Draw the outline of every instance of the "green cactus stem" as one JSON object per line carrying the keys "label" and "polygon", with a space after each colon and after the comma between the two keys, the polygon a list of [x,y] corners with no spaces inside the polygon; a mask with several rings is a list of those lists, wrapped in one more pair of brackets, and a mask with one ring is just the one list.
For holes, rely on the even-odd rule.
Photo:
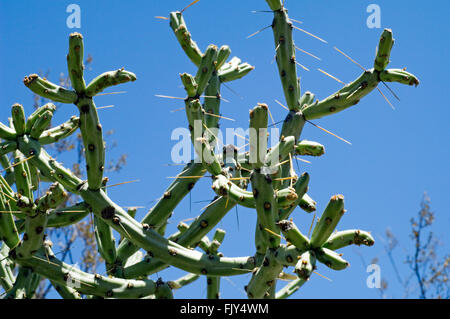
{"label": "green cactus stem", "polygon": [[278,291],[276,292],[275,299],[285,299],[291,296],[292,295],[301,288],[306,281],[305,280],[301,278],[297,278],[297,279],[291,281]]}
{"label": "green cactus stem", "polygon": [[353,244],[358,246],[362,244],[367,246],[371,246],[374,244],[374,240],[370,233],[365,231],[361,230],[352,229],[352,230],[339,231],[332,234],[325,243],[321,246],[328,249],[333,250],[339,249]]}
{"label": "green cactus stem", "polygon": [[87,97],[93,97],[107,88],[116,85],[136,80],[136,75],[133,73],[125,70],[122,68],[115,71],[106,72],[98,76],[91,81],[88,85],[85,93]]}
{"label": "green cactus stem", "polygon": [[316,258],[316,254],[312,251],[306,251],[299,258],[294,270],[298,277],[306,281],[307,281],[315,268]]}
{"label": "green cactus stem", "polygon": [[316,251],[317,260],[324,264],[328,267],[334,270],[342,270],[348,267],[349,267],[350,264],[342,258],[341,259],[341,254],[336,253],[332,250],[325,248],[321,248],[314,251]]}
{"label": "green cactus stem", "polygon": [[292,221],[284,220],[282,220],[277,223],[281,230],[287,242],[293,245],[300,250],[304,251],[305,250],[309,249],[310,243],[309,244],[309,239],[303,234],[301,232],[297,227]]}
{"label": "green cactus stem", "polygon": [[254,271],[253,275],[249,283],[246,287],[247,296],[252,299],[259,299],[263,298],[271,287],[276,284],[276,279],[282,270],[283,265],[279,263],[275,257],[275,251],[269,248],[266,252],[261,265],[258,269]]}
{"label": "green cactus stem", "polygon": [[38,138],[40,144],[43,145],[52,144],[73,134],[79,127],[80,121],[78,116],[72,116],[69,120],[55,127],[44,131]]}
{"label": "green cactus stem", "polygon": [[38,95],[56,102],[71,104],[76,102],[78,98],[76,91],[69,90],[57,85],[52,83],[47,80],[40,77],[36,74],[32,74],[25,77],[23,81],[24,85],[28,87],[30,90]]}
{"label": "green cactus stem", "polygon": [[318,222],[315,226],[312,233],[310,243],[312,248],[317,248],[322,246],[332,233],[335,229],[340,219],[345,212],[344,207],[344,195],[333,195]]}
{"label": "green cactus stem", "polygon": [[323,145],[319,143],[311,141],[306,140],[302,140],[296,145],[295,150],[295,154],[298,155],[321,156],[325,153],[325,149]]}

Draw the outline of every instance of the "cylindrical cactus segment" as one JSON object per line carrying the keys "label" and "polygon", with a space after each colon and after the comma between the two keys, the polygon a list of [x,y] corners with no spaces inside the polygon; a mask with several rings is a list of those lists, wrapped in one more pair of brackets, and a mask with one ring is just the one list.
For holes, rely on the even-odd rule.
{"label": "cylindrical cactus segment", "polygon": [[51,122],[53,114],[53,112],[49,110],[46,110],[45,112],[41,114],[39,118],[36,120],[31,129],[30,133],[30,137],[36,140],[38,140],[43,132],[48,128]]}
{"label": "cylindrical cactus segment", "polygon": [[260,266],[255,270],[251,279],[249,283],[246,288],[247,296],[251,299],[262,299],[265,295],[269,288],[276,284],[277,277],[283,269],[283,265],[279,263],[275,257],[275,250],[267,249],[266,253]]}
{"label": "cylindrical cactus segment", "polygon": [[15,131],[11,128],[7,126],[0,122],[0,138],[6,140],[15,140],[17,136]]}
{"label": "cylindrical cactus segment", "polygon": [[219,48],[219,49],[217,57],[216,71],[218,71],[224,64],[230,55],[231,54],[231,50],[229,46],[228,45],[224,45]]}
{"label": "cylindrical cactus segment", "polygon": [[[14,151],[17,147],[17,143],[13,141],[8,141],[6,142],[0,143],[0,157],[2,157],[9,153]],[[7,166],[3,168],[7,171],[9,170],[7,168],[11,165],[7,165]]]}
{"label": "cylindrical cactus segment", "polygon": [[105,149],[102,132],[102,127],[99,120],[95,104],[91,98],[83,97],[78,100],[77,105],[80,112],[79,120],[80,122],[80,129],[85,150],[86,164],[86,168],[89,187],[94,190],[98,190],[100,188],[103,176],[105,156]]}
{"label": "cylindrical cactus segment", "polygon": [[295,49],[294,43],[292,37],[292,32],[293,28],[292,23],[288,17],[287,10],[278,8],[274,13],[274,18],[272,23],[272,27],[274,36],[276,52],[276,59],[280,77],[287,105],[290,110],[296,111],[300,110],[300,85],[297,76]]}
{"label": "cylindrical cactus segment", "polygon": [[306,281],[304,279],[300,278],[296,278],[296,279],[291,281],[278,291],[277,292],[275,296],[275,299],[285,299],[289,297],[301,288]]}
{"label": "cylindrical cactus segment", "polygon": [[84,57],[84,51],[83,36],[79,33],[75,32],[70,34],[69,39],[69,51],[67,57],[68,71],[72,86],[78,94],[85,92],[86,86],[83,75],[84,71],[84,65],[83,61]]}
{"label": "cylindrical cactus segment", "polygon": [[358,246],[362,244],[367,246],[371,246],[374,244],[374,240],[370,233],[365,231],[354,229],[349,230],[334,232],[323,245],[322,248],[327,248],[331,250],[336,250],[353,244]]}
{"label": "cylindrical cactus segment", "polygon": [[60,125],[44,131],[39,137],[39,144],[44,145],[54,143],[73,134],[78,128],[80,123],[79,117],[73,116],[68,120]]}
{"label": "cylindrical cactus segment", "polygon": [[277,223],[281,230],[287,242],[291,243],[293,245],[299,249],[303,251],[309,249],[309,239],[303,234],[301,232],[292,221],[286,220],[282,220]]}
{"label": "cylindrical cactus segment", "polygon": [[19,238],[17,230],[12,213],[6,213],[12,210],[4,194],[5,190],[3,184],[4,180],[2,179],[1,185],[0,200],[0,209],[3,213],[0,213],[0,239],[10,248],[15,247],[18,243],[20,239]]}
{"label": "cylindrical cactus segment", "polygon": [[325,147],[321,144],[313,141],[303,140],[302,139],[295,147],[295,151],[296,155],[322,156],[325,152]]}
{"label": "cylindrical cactus segment", "polygon": [[379,76],[380,80],[386,82],[397,82],[403,84],[411,85],[415,85],[415,86],[419,85],[419,81],[417,77],[414,75],[408,72],[404,69],[388,69],[382,71]]}
{"label": "cylindrical cactus segment", "polygon": [[220,82],[223,83],[228,82],[242,78],[244,76],[254,69],[254,67],[247,63],[241,63],[240,59],[234,56],[229,62],[225,64],[219,69],[218,74]]}
{"label": "cylindrical cactus segment", "polygon": [[40,77],[36,74],[32,74],[25,77],[23,81],[24,85],[28,87],[31,91],[40,96],[54,101],[68,104],[75,103],[78,97],[76,92],[69,90],[50,82],[47,80]]}
{"label": "cylindrical cactus segment", "polygon": [[316,211],[316,201],[315,201],[306,193],[305,193],[298,204],[300,208],[309,213]]}
{"label": "cylindrical cactus segment", "polygon": [[266,156],[267,152],[267,141],[268,107],[266,104],[258,103],[250,112],[249,136],[250,158],[250,164],[255,168],[261,168],[265,163]]}
{"label": "cylindrical cactus segment", "polygon": [[269,247],[276,248],[280,245],[280,230],[276,223],[278,212],[278,206],[276,201],[275,194],[270,176],[262,173],[258,170],[254,170],[250,178],[252,187],[253,195],[255,202],[259,225],[262,232],[266,231],[267,235]]}
{"label": "cylindrical cactus segment", "polygon": [[269,5],[270,9],[274,11],[279,10],[283,7],[283,5],[282,0],[266,0],[267,4]]}
{"label": "cylindrical cactus segment", "polygon": [[301,255],[297,262],[295,266],[294,272],[296,273],[298,277],[304,280],[308,280],[312,272],[314,271],[316,262],[316,256],[314,252],[314,251],[309,250],[301,254]]}
{"label": "cylindrical cactus segment", "polygon": [[160,279],[157,280],[156,284],[155,299],[173,299],[173,295],[172,290],[170,286],[167,282],[164,282]]}
{"label": "cylindrical cactus segment", "polygon": [[4,298],[7,299],[23,299],[32,298],[28,294],[33,273],[32,269],[28,267],[19,267],[18,273],[15,281],[13,287],[9,290]]}
{"label": "cylindrical cactus segment", "polygon": [[281,208],[279,211],[279,219],[282,220],[288,218],[289,216],[293,211],[296,207],[296,206],[300,204],[303,198],[306,194],[306,192],[308,188],[309,178],[309,174],[305,172],[299,177],[293,186],[294,189],[296,194],[297,195],[295,200],[290,206],[285,208]]}
{"label": "cylindrical cactus segment", "polygon": [[308,91],[307,91],[301,96],[300,101],[300,105],[303,110],[303,108],[304,106],[310,104],[314,101],[315,96],[316,95]]}
{"label": "cylindrical cactus segment", "polygon": [[197,95],[201,95],[204,91],[213,73],[216,69],[218,54],[218,49],[216,45],[209,45],[202,58],[199,66],[198,71],[195,77],[196,82],[198,85],[197,91]]}
{"label": "cylindrical cactus segment", "polygon": [[190,60],[196,65],[199,66],[203,55],[197,45],[195,41],[192,40],[191,35],[188,30],[181,12],[170,12],[170,26],[174,32],[176,37],[180,44],[182,48]]}
{"label": "cylindrical cactus segment", "polygon": [[378,46],[375,60],[374,65],[375,70],[380,71],[380,72],[384,70],[386,68],[390,61],[389,61],[391,50],[393,46],[394,42],[392,31],[392,30],[388,29],[384,29],[384,30],[380,38],[379,44]]}
{"label": "cylindrical cactus segment", "polygon": [[28,166],[25,158],[20,151],[16,150],[13,154],[14,154],[14,158],[15,168],[14,166],[15,181],[18,194],[25,196],[33,200],[32,186],[29,172]]}
{"label": "cylindrical cactus segment", "polygon": [[317,258],[320,262],[324,264],[328,267],[334,270],[342,270],[348,267],[350,264],[342,258],[341,259],[341,254],[339,254],[332,250],[325,248],[321,248],[316,250],[316,254]]}
{"label": "cylindrical cactus segment", "polygon": [[295,143],[295,139],[294,136],[288,136],[286,137],[282,136],[279,142],[268,151],[266,157],[265,162],[267,166],[271,166],[280,164],[280,159],[283,159],[287,157],[294,147]]}
{"label": "cylindrical cactus segment", "polygon": [[344,207],[344,195],[333,195],[318,222],[315,226],[312,233],[310,242],[312,248],[318,248],[322,246],[330,236],[335,229],[339,221],[345,212]]}
{"label": "cylindrical cactus segment", "polygon": [[101,92],[108,87],[136,80],[136,75],[133,73],[125,70],[123,68],[113,71],[106,72],[98,76],[91,81],[88,85],[86,89],[86,96],[92,97],[96,95]]}
{"label": "cylindrical cactus segment", "polygon": [[14,124],[14,128],[18,136],[22,136],[25,132],[25,115],[23,106],[17,103],[15,103],[12,107],[11,111],[13,124]]}
{"label": "cylindrical cactus segment", "polygon": [[26,122],[25,134],[29,134],[30,133],[32,128],[36,121],[40,118],[42,114],[48,110],[52,112],[56,111],[56,106],[52,103],[48,103],[36,109],[28,118]]}

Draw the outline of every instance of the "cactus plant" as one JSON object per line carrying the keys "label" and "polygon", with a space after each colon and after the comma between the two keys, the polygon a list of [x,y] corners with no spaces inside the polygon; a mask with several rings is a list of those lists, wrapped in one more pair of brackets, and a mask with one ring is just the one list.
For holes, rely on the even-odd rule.
{"label": "cactus plant", "polygon": [[[56,102],[76,105],[79,113],[61,125],[49,128],[55,107],[51,103],[43,105],[27,118],[21,104],[13,104],[11,125],[0,123],[0,157],[12,153],[14,157],[14,174],[4,178],[0,176],[0,236],[3,243],[0,252],[0,282],[9,298],[31,298],[41,277],[48,278],[62,298],[173,298],[173,291],[202,277],[207,281],[207,298],[220,297],[220,277],[252,273],[251,279],[245,288],[249,298],[286,298],[305,284],[319,262],[334,270],[343,270],[350,264],[335,251],[350,244],[373,246],[374,240],[368,232],[356,229],[334,232],[345,212],[343,195],[333,195],[309,238],[301,232],[289,215],[298,207],[309,213],[316,210],[316,203],[307,193],[310,176],[306,172],[298,176],[292,166],[292,155],[322,156],[325,148],[319,143],[300,139],[305,122],[339,112],[356,104],[382,81],[418,85],[418,80],[414,75],[400,69],[386,69],[393,43],[392,31],[387,29],[382,32],[373,68],[364,71],[358,78],[319,102],[311,92],[301,93],[295,56],[295,47],[292,35],[293,26],[282,0],[265,0],[274,16],[272,26],[276,51],[276,60],[288,110],[278,144],[268,148],[267,134],[269,111],[267,104],[260,103],[251,110],[249,116],[249,152],[241,152],[231,144],[219,152],[214,131],[219,125],[222,84],[240,79],[253,70],[253,66],[234,57],[227,61],[232,50],[227,46],[209,45],[203,53],[194,41],[181,12],[171,12],[169,21],[175,36],[190,61],[198,68],[196,74],[181,73],[180,78],[187,95],[184,100],[187,123],[197,158],[186,165],[143,219],[139,221],[112,200],[105,191],[107,180],[104,176],[105,152],[101,122],[94,101],[95,96],[108,87],[136,80],[136,74],[123,69],[103,73],[86,85],[83,62],[83,36],[78,33],[70,33],[67,63],[72,89],[64,88],[34,74],[25,77],[24,85],[36,94]],[[108,276],[84,272],[58,260],[52,250],[52,243],[44,237],[46,228],[67,226],[78,221],[93,212],[98,250],[105,261]],[[218,228],[210,240],[207,235],[231,209],[237,205],[252,208],[257,216],[254,238],[256,252],[252,256],[226,257],[218,251],[226,233]],[[197,181],[206,173],[211,174],[213,191],[217,196],[190,224],[180,223],[177,232],[165,237],[164,229],[174,209],[194,188]],[[86,161],[87,180],[82,180],[49,155],[44,146],[65,138],[80,130]],[[188,273],[176,280],[149,280],[148,276],[172,265]],[[291,268],[298,277],[277,291],[276,284],[286,266]],[[79,196],[84,200],[73,207],[58,209],[59,205],[69,192]],[[37,199],[33,198],[40,179],[52,182],[45,194]],[[114,235],[118,233],[121,237],[119,244]],[[68,210],[78,211],[69,215]]]}

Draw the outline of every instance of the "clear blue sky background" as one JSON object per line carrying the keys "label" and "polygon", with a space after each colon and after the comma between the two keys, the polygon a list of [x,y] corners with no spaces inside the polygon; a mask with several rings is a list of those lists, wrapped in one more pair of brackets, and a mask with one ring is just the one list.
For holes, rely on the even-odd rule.
{"label": "clear blue sky background", "polygon": [[[394,256],[401,273],[406,276],[408,270],[404,263],[405,253],[414,251],[409,236],[410,218],[416,215],[424,190],[431,198],[437,221],[432,229],[442,241],[441,254],[449,251],[449,221],[447,197],[450,189],[449,154],[448,49],[450,1],[398,1],[376,0],[381,9],[381,28],[392,28],[396,41],[392,51],[390,68],[406,68],[420,78],[419,88],[390,84],[402,101],[396,101],[384,87],[380,86],[396,108],[395,112],[375,90],[355,107],[315,122],[352,142],[351,146],[309,125],[305,127],[302,137],[326,145],[326,155],[320,158],[308,158],[312,164],[300,163],[301,173],[306,170],[311,176],[309,194],[317,201],[318,212],[322,211],[333,194],[344,193],[348,212],[339,224],[338,229],[360,228],[371,231],[377,241],[373,247],[344,248],[342,252],[352,267],[336,273],[319,264],[318,272],[332,279],[332,283],[314,274],[294,298],[379,298],[378,291],[366,287],[367,275],[359,254],[369,263],[373,257],[378,257],[382,275],[390,284],[390,296],[400,298],[403,294],[384,250],[383,241],[386,228],[390,228],[401,243]],[[184,105],[182,101],[157,98],[155,94],[184,96],[178,74],[184,72],[195,73],[196,69],[183,53],[167,22],[153,18],[185,7],[191,1],[10,1],[0,0],[0,119],[6,124],[12,103],[21,102],[28,114],[32,111],[32,95],[22,84],[23,75],[50,70],[50,80],[57,83],[60,72],[66,73],[66,56],[69,32],[78,31],[85,36],[85,53],[94,56],[93,65],[85,73],[87,81],[105,71],[123,67],[136,73],[138,78],[136,82],[118,87],[119,91],[126,90],[127,94],[96,97],[97,106],[114,104],[115,108],[98,111],[105,130],[114,129],[118,146],[106,154],[110,161],[123,153],[128,154],[128,165],[119,173],[110,175],[111,184],[140,178],[140,182],[110,189],[109,194],[121,206],[146,206],[137,212],[140,219],[171,181],[166,177],[177,175],[180,167],[164,165],[171,162],[170,151],[175,142],[170,139],[172,129],[187,126],[184,112],[169,112]],[[232,103],[222,103],[222,115],[233,118],[236,122],[222,121],[222,127],[248,127],[248,110],[258,102],[267,103],[276,121],[284,120],[286,113],[273,99],[284,100],[275,62],[271,64],[274,54],[273,34],[269,29],[250,39],[245,37],[272,22],[271,13],[251,14],[250,10],[264,10],[268,8],[264,0],[203,0],[185,12],[185,18],[192,35],[203,51],[209,43],[230,45],[233,55],[257,67],[247,77],[229,84],[242,98],[223,87],[222,95]],[[332,48],[337,46],[367,68],[372,68],[375,51],[382,29],[368,29],[366,7],[374,1],[286,0],[291,18],[303,21],[301,27],[327,40],[327,45],[298,31],[293,32],[298,46],[322,58],[320,62],[299,52],[296,58],[312,71],[298,70],[303,91],[310,90],[321,100],[342,86],[316,70],[322,68],[345,82],[353,81],[362,71]],[[228,231],[221,250],[227,257],[253,254],[254,211],[239,208],[239,229],[234,211],[230,212],[218,226]],[[205,204],[193,202],[211,199],[210,181],[204,178],[196,187],[192,195],[192,211],[187,197],[176,210],[167,231],[171,233],[179,221],[196,216]],[[249,275],[222,280],[222,296],[226,298],[244,298],[243,286],[251,279]],[[193,284],[174,293],[179,298],[205,298],[206,281],[202,278]],[[66,8],[71,2],[81,6],[81,29],[68,29]],[[298,209],[292,215],[303,233],[308,231],[312,216]],[[74,105],[63,105],[55,116],[55,124],[78,112]],[[166,280],[174,279],[184,272],[170,269],[158,274]],[[60,158],[66,163],[73,161],[69,158]]]}

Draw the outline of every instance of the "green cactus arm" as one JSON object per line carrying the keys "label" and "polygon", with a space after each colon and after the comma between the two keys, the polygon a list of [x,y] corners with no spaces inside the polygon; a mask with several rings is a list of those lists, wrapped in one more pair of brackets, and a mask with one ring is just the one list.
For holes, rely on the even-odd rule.
{"label": "green cactus arm", "polygon": [[250,158],[250,162],[254,168],[261,168],[265,164],[265,160],[267,151],[267,135],[268,113],[268,106],[265,104],[259,103],[249,112],[250,118],[250,122],[249,126],[250,132],[249,136]]}
{"label": "green cactus arm", "polygon": [[278,217],[278,207],[270,176],[265,174],[258,170],[254,170],[251,176],[251,182],[259,224],[259,228],[263,231],[266,231],[265,237],[266,237],[270,248],[277,248],[280,244],[280,228],[277,226],[276,221]]}
{"label": "green cactus arm", "polygon": [[41,135],[49,126],[51,122],[53,114],[50,110],[46,110],[35,122],[32,127],[30,133],[30,138],[32,138],[38,140]]}
{"label": "green cactus arm", "polygon": [[333,233],[323,245],[322,247],[332,250],[336,250],[353,244],[358,246],[362,244],[368,246],[372,246],[375,242],[373,238],[369,232],[364,231],[355,229],[341,231]]}
{"label": "green cactus arm", "polygon": [[300,278],[296,278],[296,279],[291,281],[278,291],[276,292],[275,299],[285,299],[291,296],[292,295],[301,288],[306,281],[304,279]]}
{"label": "green cactus arm", "polygon": [[270,9],[274,11],[281,10],[283,8],[283,4],[281,0],[266,0],[267,4],[269,5]]}
{"label": "green cactus arm", "polygon": [[12,210],[3,192],[4,187],[2,182],[1,188],[3,190],[0,194],[0,210],[2,211],[0,214],[0,238],[7,246],[11,248],[16,247],[20,240],[19,237],[12,213],[7,212]]}
{"label": "green cactus arm", "polygon": [[90,82],[86,88],[85,94],[89,97],[93,97],[107,88],[116,85],[129,82],[132,82],[136,80],[136,76],[134,73],[127,71],[122,68],[114,71],[105,72],[95,78]]}
{"label": "green cactus arm", "polygon": [[302,110],[304,106],[310,104],[314,101],[315,96],[316,95],[308,91],[307,91],[301,96],[300,101],[300,106]]}
{"label": "green cactus arm", "polygon": [[[13,151],[17,148],[17,143],[13,141],[8,141],[0,143],[0,156],[2,157],[7,154]],[[9,164],[9,161],[6,163],[5,159],[8,159],[8,157],[4,158],[3,159],[3,160],[5,163],[7,166],[3,168],[6,169],[11,165],[7,165],[7,164]]]}
{"label": "green cactus arm", "polygon": [[287,242],[289,242],[300,250],[305,250],[309,249],[310,243],[309,244],[309,239],[303,234],[301,232],[297,227],[292,221],[284,220],[282,220],[277,223],[281,230]]}
{"label": "green cactus arm", "polygon": [[49,99],[53,101],[62,103],[71,104],[76,102],[78,97],[76,91],[68,90],[49,81],[44,78],[39,77],[37,74],[30,74],[32,75],[25,76],[23,81],[24,85],[30,89],[34,93],[44,98]]}
{"label": "green cactus arm", "polygon": [[0,122],[0,138],[6,140],[10,141],[14,141],[16,139],[17,135],[15,131],[11,128],[7,126]]}
{"label": "green cactus arm", "polygon": [[247,296],[251,299],[260,299],[264,297],[269,289],[276,283],[276,279],[283,269],[283,265],[278,262],[275,256],[275,250],[268,248],[261,264],[253,274],[251,279],[249,283],[246,287]]}
{"label": "green cactus arm", "polygon": [[40,118],[43,113],[48,110],[54,113],[56,110],[56,106],[52,103],[48,103],[36,109],[27,119],[25,126],[25,133],[28,134],[31,132],[31,129],[36,121]]}
{"label": "green cactus arm", "polygon": [[309,213],[316,211],[316,203],[308,194],[304,194],[300,201],[299,206],[300,208]]}
{"label": "green cactus arm", "polygon": [[344,207],[344,195],[333,195],[318,222],[315,226],[312,233],[310,243],[312,248],[317,248],[322,246],[330,236],[335,229],[339,221],[345,212]]}
{"label": "green cactus arm", "polygon": [[[233,183],[227,178],[223,175],[218,175],[214,177],[212,188],[219,196],[229,196],[231,201],[232,200],[242,206],[250,208],[256,208],[255,200],[253,193],[245,190]],[[288,188],[284,189],[275,191],[275,195],[276,201],[280,207],[284,207],[283,208],[291,206],[293,202],[297,201],[297,195],[294,189]]]}
{"label": "green cactus arm", "polygon": [[241,63],[241,60],[234,56],[228,63],[224,64],[218,72],[219,79],[221,83],[224,83],[236,80],[241,78],[248,74],[250,71],[254,70],[254,66],[247,63]]}
{"label": "green cactus arm", "polygon": [[334,270],[342,270],[350,266],[351,265],[340,256],[343,254],[339,254],[332,250],[325,248],[321,248],[316,250],[316,252],[317,260],[324,264],[328,267]]}
{"label": "green cactus arm", "polygon": [[72,86],[78,94],[85,92],[86,86],[83,75],[84,71],[84,66],[83,62],[84,56],[84,49],[83,38],[80,33],[75,32],[70,34],[69,39],[69,51],[67,57],[67,61],[68,71]]}
{"label": "green cactus arm", "polygon": [[306,281],[307,281],[314,270],[315,269],[316,259],[316,255],[314,251],[307,251],[302,254],[298,260],[298,261],[295,266],[294,272],[296,273],[298,277]]}
{"label": "green cactus arm", "polygon": [[54,183],[49,188],[45,195],[40,198],[35,204],[25,197],[20,197],[17,202],[17,206],[24,212],[26,213],[25,226],[25,232],[21,241],[15,249],[17,255],[21,258],[29,258],[42,246],[48,219],[47,211],[51,208],[55,208],[67,198],[67,194],[59,183]]}
{"label": "green cactus arm", "polygon": [[104,168],[105,156],[104,144],[102,132],[102,127],[99,120],[95,104],[92,98],[82,97],[78,99],[76,106],[79,108],[80,113],[79,117],[80,121],[79,125],[85,150],[86,166],[89,187],[94,190],[99,189],[102,181]]}
{"label": "green cactus arm", "polygon": [[38,140],[41,145],[45,145],[54,143],[71,135],[77,130],[80,124],[79,117],[72,116],[69,120],[53,128],[46,130],[39,136]]}
{"label": "green cactus arm", "polygon": [[282,85],[288,108],[291,110],[296,111],[300,110],[300,81],[297,76],[297,72],[295,54],[295,49],[294,42],[292,38],[292,33],[293,27],[285,8],[279,8],[274,11],[274,17],[272,25],[276,50],[276,60]]}
{"label": "green cactus arm", "polygon": [[22,259],[15,256],[14,261],[25,267],[31,267],[37,273],[60,285],[67,286],[70,282],[78,292],[85,294],[103,297],[132,298],[137,298],[154,294],[156,290],[156,285],[154,281],[150,280],[128,280],[117,278],[110,278],[99,275],[89,274],[80,270],[73,266],[60,261],[54,255],[40,251],[30,258]]}
{"label": "green cactus arm", "polygon": [[[157,229],[168,219],[173,210],[179,203],[189,192],[200,178],[176,178],[166,190],[163,195],[144,217],[141,221],[141,223],[146,224]],[[117,261],[123,262],[136,251],[139,249],[135,246],[130,244],[129,239],[124,239],[119,245],[117,249]],[[202,176],[206,171],[200,163],[189,162],[178,176],[180,177],[185,176]]]}
{"label": "green cactus arm", "polygon": [[323,100],[308,104],[302,109],[304,117],[308,120],[316,119],[328,115],[339,112],[358,103],[361,99],[375,89],[380,81],[389,80],[410,85],[419,85],[419,80],[415,76],[405,71],[401,71],[397,69],[384,70],[389,62],[389,57],[393,42],[392,37],[392,32],[386,28],[380,37],[380,41],[375,62],[375,69],[365,70],[361,76],[354,81],[346,85],[341,89]]}
{"label": "green cactus arm", "polygon": [[80,221],[89,214],[90,210],[89,205],[85,202],[81,202],[74,205],[58,209],[49,210],[48,215],[47,227],[51,227],[58,228],[65,227],[76,223]]}
{"label": "green cactus arm", "polygon": [[374,69],[380,72],[382,71],[386,68],[389,63],[390,55],[394,42],[392,31],[389,29],[384,29],[380,38],[374,63]]}
{"label": "green cactus arm", "polygon": [[170,26],[172,29],[183,50],[189,58],[196,66],[200,65],[203,54],[198,47],[195,41],[192,40],[191,35],[188,30],[182,14],[181,12],[170,12]]}
{"label": "green cactus arm", "polygon": [[172,281],[168,281],[168,284],[171,288],[173,290],[179,289],[189,284],[195,282],[199,277],[200,279],[200,275],[196,274],[188,273],[187,274],[177,279]]}
{"label": "green cactus arm", "polygon": [[[208,128],[217,128],[219,127],[220,103],[221,96],[220,93],[220,82],[216,70],[212,75],[205,90],[204,106],[205,124]],[[211,113],[213,115],[207,115]]]}
{"label": "green cactus arm", "polygon": [[282,136],[279,142],[268,151],[266,156],[265,158],[265,162],[267,166],[271,167],[280,163],[280,159],[282,159],[287,158],[289,154],[292,150],[294,148],[295,142],[295,138],[292,136]]}
{"label": "green cactus arm", "polygon": [[[115,262],[116,258],[116,250],[115,239],[112,230],[112,228],[99,217],[94,214],[94,232],[97,244],[98,251],[105,261],[107,273],[109,273],[111,265]],[[107,194],[106,185],[108,178],[104,178],[102,182],[102,188],[106,195]]]}
{"label": "green cactus arm", "polygon": [[17,149],[14,153],[14,159],[15,167],[14,171],[15,175],[15,180],[18,194],[23,195],[33,200],[32,188],[29,177],[28,171],[25,165],[25,160],[24,156]]}
{"label": "green cactus arm", "polygon": [[50,282],[54,288],[56,292],[60,295],[62,299],[82,299],[80,294],[74,289],[65,285],[60,284],[54,281],[50,280]]}
{"label": "green cactus arm", "polygon": [[129,257],[124,265],[124,267],[128,267],[133,265],[142,260],[144,256],[142,252],[140,251],[136,251],[134,254]]}
{"label": "green cactus arm", "polygon": [[388,69],[382,71],[379,76],[380,80],[386,82],[397,82],[403,84],[411,85],[415,85],[415,86],[419,85],[419,81],[417,77],[403,69]]}
{"label": "green cactus arm", "polygon": [[155,299],[173,299],[173,295],[172,290],[170,286],[167,282],[164,282],[160,279],[157,280],[156,284]]}
{"label": "green cactus arm", "polygon": [[305,140],[301,140],[295,147],[295,154],[298,155],[302,155],[319,156],[323,155],[325,152],[325,147],[321,144],[316,142]]}
{"label": "green cactus arm", "polygon": [[297,196],[295,201],[291,203],[292,204],[288,207],[280,207],[279,212],[279,220],[287,219],[294,210],[301,202],[305,196],[308,189],[309,178],[309,174],[305,172],[297,180],[293,186],[296,194]]}
{"label": "green cactus arm", "polygon": [[17,135],[20,136],[24,134],[25,132],[25,115],[23,106],[17,103],[16,103],[12,106],[11,111],[13,124]]}
{"label": "green cactus arm", "polygon": [[[198,245],[203,237],[213,228],[217,225],[220,220],[236,205],[236,203],[224,197],[219,197],[210,203],[202,214],[196,217],[194,221],[189,225],[187,229],[171,235],[168,239],[185,247],[194,247]],[[136,278],[143,275],[148,275],[160,271],[170,265],[155,258],[148,258],[134,265],[123,270],[124,274],[124,278]]]}
{"label": "green cactus arm", "polygon": [[27,293],[29,290],[29,286],[33,273],[32,269],[28,267],[19,267],[18,273],[15,281],[12,288],[10,289],[4,298],[7,299],[25,299],[30,298],[31,300],[31,296],[27,295]]}
{"label": "green cactus arm", "polygon": [[0,284],[6,292],[10,291],[13,287],[15,281],[15,277],[12,270],[11,265],[12,267],[12,262],[8,257],[8,249],[7,251],[8,246],[6,245],[2,245],[0,249]]}
{"label": "green cactus arm", "polygon": [[215,66],[215,72],[217,72],[223,66],[230,55],[231,54],[231,50],[229,46],[227,45],[222,45],[219,49],[217,56],[217,62]]}
{"label": "green cactus arm", "polygon": [[204,91],[213,73],[216,69],[218,53],[218,48],[214,45],[209,45],[203,56],[199,65],[197,73],[195,77],[195,80],[198,86],[197,89],[197,95],[200,96]]}

